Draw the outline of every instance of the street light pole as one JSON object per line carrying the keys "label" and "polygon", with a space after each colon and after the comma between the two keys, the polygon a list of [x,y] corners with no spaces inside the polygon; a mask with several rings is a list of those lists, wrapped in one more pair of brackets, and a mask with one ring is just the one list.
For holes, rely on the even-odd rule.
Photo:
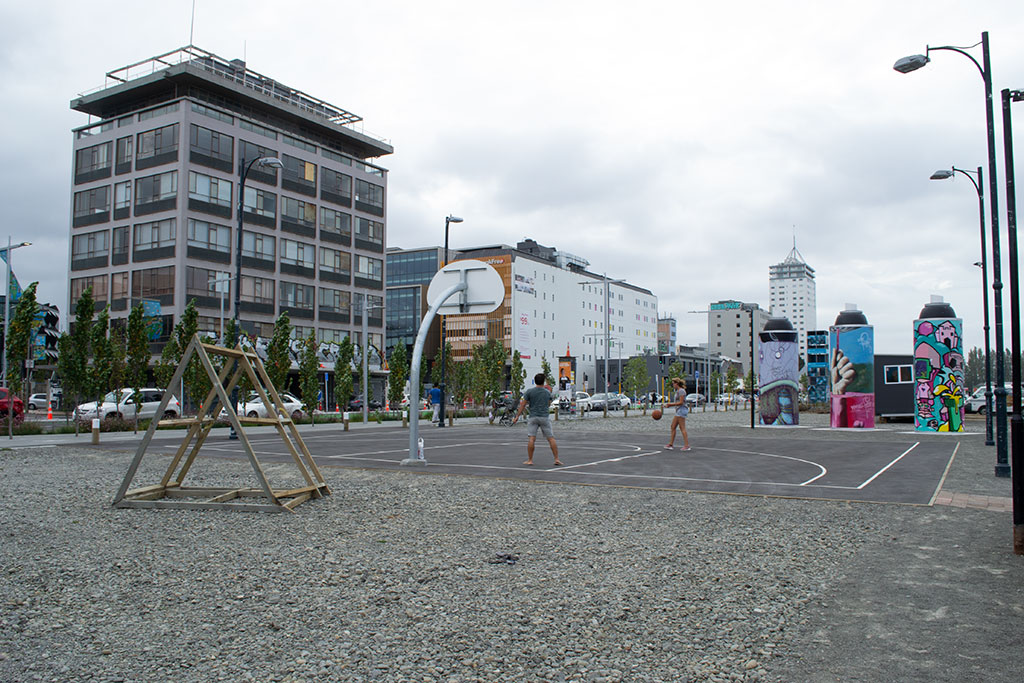
{"label": "street light pole", "polygon": [[13,439],[13,412],[14,406],[13,397],[10,391],[8,379],[7,348],[9,341],[9,330],[12,268],[12,253],[14,249],[32,245],[29,241],[12,246],[10,235],[6,251],[6,280],[3,329],[3,349],[0,349],[3,355],[2,362],[2,379],[3,387],[7,389],[7,418],[9,439]]}
{"label": "street light pole", "polygon": [[1015,179],[1011,125],[1010,102],[1024,101],[1024,91],[1004,89],[1001,93],[1002,101],[1004,148],[1004,163],[1006,170],[1006,186],[1008,241],[1008,264],[1010,271],[1012,411],[1010,419],[1010,433],[1014,538],[1014,552],[1024,556],[1024,471],[1024,424],[1022,424],[1021,351],[1017,239],[1015,208]]}
{"label": "street light pole", "polygon": [[[983,169],[979,166],[976,171],[967,171],[954,167],[950,170],[938,170],[930,176],[930,180],[942,180],[952,178],[955,173],[960,173],[969,179],[974,187],[978,196],[981,250],[981,261],[974,264],[982,269],[983,312],[986,394],[986,438],[985,445],[989,446],[994,445],[992,418],[993,403],[992,399],[991,362],[989,327],[988,285],[985,225]],[[973,174],[977,175],[976,181]]]}
{"label": "street light pole", "polygon": [[[237,208],[237,232],[235,262],[235,275],[234,320],[236,333],[240,333],[241,273],[241,262],[243,247],[244,190],[248,175],[254,164],[262,167],[283,168],[283,163],[277,157],[256,157],[247,163],[243,157],[239,162],[239,182]],[[238,389],[237,384],[232,391],[232,399],[233,406],[237,411],[238,399]],[[236,440],[238,436],[232,424],[229,434],[229,439]]]}
{"label": "street light pole", "polygon": [[996,384],[995,393],[997,462],[994,473],[998,477],[1010,477],[1010,469],[1007,456],[1006,392],[1005,383],[1002,305],[1001,263],[998,218],[998,192],[991,65],[988,35],[987,31],[981,34],[982,64],[963,48],[954,46],[926,47],[926,54],[909,56],[897,60],[893,68],[900,73],[908,73],[924,66],[930,61],[929,54],[933,51],[953,51],[971,59],[983,78],[986,110],[990,213],[992,240],[993,291],[995,326],[996,368]]}
{"label": "street light pole", "polygon": [[[441,321],[441,334],[440,338],[441,358],[441,380],[439,388],[440,394],[440,410],[438,424],[439,429],[445,427],[445,420],[447,416],[446,377],[446,359],[447,355],[446,342],[446,317],[442,316]],[[448,264],[449,254],[449,227],[450,223],[461,223],[465,219],[452,215],[448,215],[445,219],[445,232],[444,251],[442,268]]]}

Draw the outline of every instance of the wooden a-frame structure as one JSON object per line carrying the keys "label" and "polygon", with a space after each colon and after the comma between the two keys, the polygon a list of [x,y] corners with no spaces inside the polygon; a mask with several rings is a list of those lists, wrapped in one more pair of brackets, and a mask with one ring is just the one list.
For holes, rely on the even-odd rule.
{"label": "wooden a-frame structure", "polygon": [[[189,362],[195,355],[213,384],[196,417],[158,421],[161,426],[181,425],[189,427],[159,484],[128,490],[158,425],[156,416],[151,422],[112,503],[117,507],[207,510],[214,509],[272,512],[293,511],[296,506],[310,499],[331,494],[329,489],[256,353],[238,348],[232,349],[202,343],[198,335],[193,335],[168,386],[178,386]],[[234,429],[256,476],[258,488],[232,488],[186,487],[184,481],[199,451],[217,420],[217,413],[222,407]],[[275,425],[306,485],[290,489],[275,489],[271,486],[242,427],[246,425]],[[229,397],[244,373],[265,405],[276,407],[277,417],[270,417],[275,411],[268,409],[266,418],[239,416]],[[164,415],[172,393],[167,390],[155,415]],[[218,373],[210,359],[211,355],[226,358],[222,370]]]}

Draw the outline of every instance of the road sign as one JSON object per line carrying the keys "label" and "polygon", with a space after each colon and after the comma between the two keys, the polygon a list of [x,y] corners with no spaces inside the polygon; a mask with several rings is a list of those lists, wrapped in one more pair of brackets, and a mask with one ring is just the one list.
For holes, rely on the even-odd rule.
{"label": "road sign", "polygon": [[466,290],[449,297],[438,309],[439,314],[445,315],[490,313],[495,310],[502,304],[505,294],[505,284],[496,270],[490,265],[478,260],[465,260],[448,264],[434,276],[428,288],[427,299],[429,305],[433,306],[439,296],[452,286],[465,280],[467,286]]}

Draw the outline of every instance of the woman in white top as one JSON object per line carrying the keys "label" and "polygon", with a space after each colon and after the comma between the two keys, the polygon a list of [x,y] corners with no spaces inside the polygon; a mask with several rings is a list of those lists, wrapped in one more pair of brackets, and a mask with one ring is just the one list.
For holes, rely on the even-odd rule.
{"label": "woman in white top", "polygon": [[688,436],[686,428],[686,418],[688,414],[688,409],[686,403],[686,387],[685,380],[677,377],[670,379],[675,390],[672,401],[665,404],[666,408],[671,407],[675,407],[675,414],[672,420],[670,442],[664,447],[667,449],[673,449],[676,429],[679,428],[683,438],[684,443],[680,450],[685,451],[691,450],[688,441]]}

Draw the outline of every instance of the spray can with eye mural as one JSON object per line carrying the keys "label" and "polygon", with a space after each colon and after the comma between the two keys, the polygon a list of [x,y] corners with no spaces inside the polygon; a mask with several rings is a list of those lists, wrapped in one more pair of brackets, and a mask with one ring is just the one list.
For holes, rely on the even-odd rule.
{"label": "spray can with eye mural", "polygon": [[830,425],[834,428],[873,428],[875,416],[874,361],[874,330],[856,304],[846,304],[845,310],[841,311],[829,331],[828,381],[831,413]]}
{"label": "spray can with eye mural", "polygon": [[759,391],[758,408],[760,425],[792,426],[799,424],[799,375],[798,362],[799,352],[798,335],[790,321],[784,317],[772,317],[765,324],[763,331],[759,333]]}
{"label": "spray can with eye mural", "polygon": [[962,319],[957,318],[951,305],[943,301],[942,296],[932,296],[930,302],[925,305],[914,325],[915,427],[917,431],[960,432],[965,430],[963,422],[966,396],[964,386],[964,360],[962,342]]}

